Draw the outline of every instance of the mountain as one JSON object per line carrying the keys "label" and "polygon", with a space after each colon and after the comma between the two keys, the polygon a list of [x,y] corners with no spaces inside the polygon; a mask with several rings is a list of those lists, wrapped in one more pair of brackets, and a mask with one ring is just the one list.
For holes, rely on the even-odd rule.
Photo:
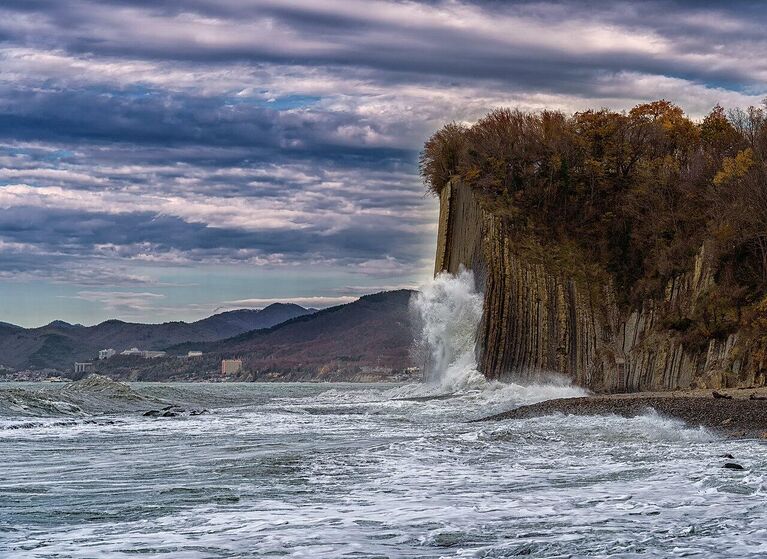
{"label": "mountain", "polygon": [[307,309],[296,304],[274,303],[260,310],[242,309],[219,313],[194,323],[215,335],[214,339],[222,339],[232,337],[244,332],[260,329],[267,328],[294,318],[315,312],[315,309]]}
{"label": "mountain", "polygon": [[63,329],[74,328],[83,325],[74,325],[61,320],[55,320],[44,326],[47,328],[59,328]]}
{"label": "mountain", "polygon": [[74,361],[94,360],[100,349],[113,348],[119,352],[132,347],[148,350],[162,350],[169,346],[185,342],[207,342],[230,337],[252,330],[267,328],[284,321],[312,312],[298,305],[275,303],[261,310],[244,309],[220,313],[192,323],[180,322],[169,322],[161,324],[130,323],[117,320],[109,320],[94,326],[72,325],[62,321],[54,321],[42,327],[27,329],[0,323],[0,364],[16,368],[56,368],[66,370],[71,368]]}
{"label": "mountain", "polygon": [[292,368],[319,369],[337,366],[376,366],[398,368],[409,366],[409,353],[412,343],[412,334],[409,312],[409,303],[412,292],[407,289],[364,296],[355,302],[326,309],[313,314],[288,321],[264,331],[249,332],[236,337],[213,344],[217,352],[241,355],[250,368],[260,370]]}
{"label": "mountain", "polygon": [[183,356],[190,350],[200,350],[206,354],[198,359],[179,359],[175,357],[153,360],[134,360],[121,366],[119,359],[111,360],[105,373],[111,376],[156,380],[215,374],[220,368],[220,359],[236,357],[243,360],[242,379],[255,379],[278,378],[285,380],[365,380],[385,378],[393,371],[399,371],[411,366],[410,351],[413,339],[409,309],[409,302],[413,291],[399,290],[364,296],[352,303],[333,307],[295,318],[266,329],[247,332],[225,340],[200,344],[187,343],[169,348],[168,353]]}

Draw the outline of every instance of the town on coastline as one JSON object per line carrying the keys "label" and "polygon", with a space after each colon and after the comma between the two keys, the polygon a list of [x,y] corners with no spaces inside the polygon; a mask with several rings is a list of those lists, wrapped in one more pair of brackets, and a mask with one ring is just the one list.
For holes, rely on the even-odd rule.
{"label": "town on coastline", "polygon": [[[144,350],[133,347],[118,353],[114,348],[103,349],[98,352],[98,358],[90,361],[75,361],[70,371],[60,371],[56,369],[34,369],[16,370],[0,365],[0,382],[6,381],[23,382],[70,382],[74,379],[69,377],[80,378],[97,372],[97,362],[107,360],[117,355],[147,359],[155,359],[167,357],[167,351]],[[231,358],[233,359],[221,359],[219,375],[209,375],[208,381],[222,381],[230,379],[242,371],[242,359]],[[193,359],[202,357],[204,353],[198,350],[190,350],[184,355],[175,356],[179,359]]]}

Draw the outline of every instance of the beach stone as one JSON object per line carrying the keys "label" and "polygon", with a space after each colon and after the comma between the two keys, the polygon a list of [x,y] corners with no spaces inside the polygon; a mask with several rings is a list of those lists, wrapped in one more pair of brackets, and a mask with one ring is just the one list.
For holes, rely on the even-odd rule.
{"label": "beach stone", "polygon": [[724,464],[723,468],[727,469],[740,470],[744,470],[745,468],[741,465],[733,462],[729,462]]}
{"label": "beach stone", "polygon": [[732,396],[727,394],[721,393],[715,390],[712,392],[713,398],[718,399],[732,399]]}

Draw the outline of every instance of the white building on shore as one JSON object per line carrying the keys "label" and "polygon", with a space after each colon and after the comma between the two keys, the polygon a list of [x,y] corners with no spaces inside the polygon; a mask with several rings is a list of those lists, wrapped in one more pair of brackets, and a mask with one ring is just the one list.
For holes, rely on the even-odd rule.
{"label": "white building on shore", "polygon": [[161,351],[141,350],[135,347],[125,350],[120,355],[131,356],[138,356],[147,359],[163,357],[166,355],[166,351]]}
{"label": "white building on shore", "polygon": [[115,355],[117,353],[115,349],[110,348],[108,349],[104,349],[99,351],[99,360],[103,360],[108,359]]}

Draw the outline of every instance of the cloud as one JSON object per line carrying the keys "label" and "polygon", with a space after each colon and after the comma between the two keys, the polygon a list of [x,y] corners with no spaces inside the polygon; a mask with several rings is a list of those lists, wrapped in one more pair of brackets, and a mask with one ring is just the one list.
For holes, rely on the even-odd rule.
{"label": "cloud", "polygon": [[115,312],[128,312],[132,313],[150,311],[155,308],[158,301],[164,299],[165,295],[151,292],[133,292],[111,291],[80,291],[74,298],[90,302],[100,303],[105,310]]}
{"label": "cloud", "polygon": [[[437,202],[425,196],[417,174],[417,151],[433,130],[452,120],[471,122],[496,106],[573,111],[595,106],[621,109],[664,96],[698,118],[717,103],[732,107],[759,103],[767,91],[767,14],[759,2],[712,3],[657,0],[649,2],[434,1],[186,0],[5,0],[0,8],[0,277],[0,284],[27,278],[81,286],[102,286],[105,292],[158,284],[167,270],[183,270],[184,281],[201,282],[210,266],[281,271],[282,282],[299,274],[317,287],[302,290],[303,296],[330,296],[321,274],[336,273],[339,290],[349,283],[409,286],[431,273]],[[202,304],[189,299],[162,308],[170,314]],[[107,310],[128,313],[128,304]]]}

